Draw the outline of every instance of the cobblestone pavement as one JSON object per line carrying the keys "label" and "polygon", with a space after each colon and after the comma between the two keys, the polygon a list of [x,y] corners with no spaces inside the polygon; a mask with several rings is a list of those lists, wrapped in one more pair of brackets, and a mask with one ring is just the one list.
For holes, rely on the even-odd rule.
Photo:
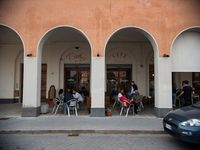
{"label": "cobblestone pavement", "polygon": [[81,134],[77,136],[68,136],[68,134],[9,134],[0,134],[0,150],[95,150],[93,149],[100,150],[105,150],[103,149],[110,150],[170,150],[195,150],[200,148],[194,148],[198,145],[192,145],[178,140],[166,134],[141,134],[137,135],[131,134],[124,135],[118,134]]}

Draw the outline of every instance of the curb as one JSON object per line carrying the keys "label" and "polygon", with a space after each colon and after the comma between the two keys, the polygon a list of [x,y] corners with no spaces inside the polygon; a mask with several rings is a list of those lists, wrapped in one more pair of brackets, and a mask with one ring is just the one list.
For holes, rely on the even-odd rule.
{"label": "curb", "polygon": [[163,130],[120,130],[122,129],[118,130],[114,129],[113,131],[112,129],[110,130],[104,129],[100,130],[96,130],[90,129],[92,130],[87,129],[83,130],[85,129],[68,129],[64,130],[0,130],[0,134],[62,134],[77,133],[82,134],[80,133],[87,134],[165,134],[167,133]]}

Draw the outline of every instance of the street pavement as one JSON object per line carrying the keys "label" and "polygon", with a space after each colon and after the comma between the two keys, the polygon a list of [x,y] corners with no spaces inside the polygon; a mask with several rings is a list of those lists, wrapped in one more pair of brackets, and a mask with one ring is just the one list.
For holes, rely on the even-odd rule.
{"label": "street pavement", "polygon": [[200,146],[185,143],[174,138],[166,134],[80,134],[77,136],[68,136],[68,134],[0,134],[0,150],[198,150]]}

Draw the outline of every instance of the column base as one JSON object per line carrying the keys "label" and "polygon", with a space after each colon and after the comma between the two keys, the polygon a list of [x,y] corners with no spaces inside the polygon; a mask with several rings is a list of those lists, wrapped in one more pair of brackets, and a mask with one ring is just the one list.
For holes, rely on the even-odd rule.
{"label": "column base", "polygon": [[25,108],[22,108],[22,117],[36,117],[40,115],[41,113],[41,106],[37,107]]}
{"label": "column base", "polygon": [[105,108],[91,108],[91,115],[89,116],[94,117],[105,117]]}
{"label": "column base", "polygon": [[172,110],[172,108],[160,108],[154,107],[154,114],[158,117],[163,118],[168,112]]}

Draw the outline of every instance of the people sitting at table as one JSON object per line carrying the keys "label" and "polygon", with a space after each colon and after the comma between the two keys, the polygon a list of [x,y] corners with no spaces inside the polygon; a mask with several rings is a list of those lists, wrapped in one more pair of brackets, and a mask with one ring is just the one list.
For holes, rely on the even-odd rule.
{"label": "people sitting at table", "polygon": [[69,105],[71,103],[69,101],[73,99],[73,97],[71,93],[67,90],[66,93],[65,97],[64,95],[63,108],[63,115],[65,113],[66,109],[66,105]]}
{"label": "people sitting at table", "polygon": [[132,102],[130,103],[134,104],[134,111],[136,116],[138,116],[137,110],[138,112],[138,107],[140,106],[140,102],[142,102],[142,100],[143,96],[139,94],[138,90],[135,91],[135,96],[134,94],[131,100]]}
{"label": "people sitting at table", "polygon": [[74,99],[80,104],[83,103],[83,98],[80,93],[78,93],[74,88],[73,91],[73,95]]}

